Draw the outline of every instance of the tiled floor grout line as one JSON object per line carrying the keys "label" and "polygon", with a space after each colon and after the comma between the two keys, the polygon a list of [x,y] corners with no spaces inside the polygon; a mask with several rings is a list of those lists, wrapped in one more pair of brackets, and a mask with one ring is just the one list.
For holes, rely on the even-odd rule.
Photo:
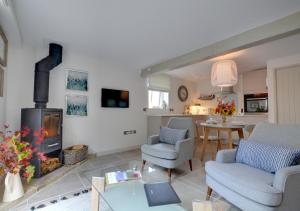
{"label": "tiled floor grout line", "polygon": [[76,173],[76,175],[79,180],[84,188],[87,188],[83,181],[82,180],[82,179],[78,173]]}

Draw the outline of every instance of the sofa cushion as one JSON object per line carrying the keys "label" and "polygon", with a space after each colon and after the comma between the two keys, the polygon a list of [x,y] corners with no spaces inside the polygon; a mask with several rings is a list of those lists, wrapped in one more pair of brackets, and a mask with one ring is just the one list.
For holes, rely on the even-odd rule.
{"label": "sofa cushion", "polygon": [[141,149],[143,153],[156,157],[164,159],[174,160],[177,159],[178,155],[178,154],[175,149],[175,145],[167,144],[163,143],[159,143],[159,144],[150,145],[146,144],[142,145]]}
{"label": "sofa cushion", "polygon": [[221,163],[214,161],[208,161],[205,165],[205,171],[209,176],[229,189],[247,198],[259,203],[269,206],[277,206],[281,204],[282,198],[282,192],[276,189],[272,186],[274,177],[274,174],[269,173],[265,171],[259,169],[253,168],[244,164],[238,163]]}
{"label": "sofa cushion", "polygon": [[176,129],[165,127],[161,127],[160,129],[160,133],[159,138],[160,136],[160,142],[168,144],[172,144],[175,145],[177,141],[178,141],[182,140],[186,138],[187,130],[188,129]]}
{"label": "sofa cushion", "polygon": [[287,167],[292,165],[295,159],[300,152],[300,148],[293,148],[288,146],[284,146],[269,144],[260,143],[253,141],[241,141],[238,148],[236,156],[236,162],[243,163],[253,167],[261,169],[269,172],[274,173],[280,169]]}

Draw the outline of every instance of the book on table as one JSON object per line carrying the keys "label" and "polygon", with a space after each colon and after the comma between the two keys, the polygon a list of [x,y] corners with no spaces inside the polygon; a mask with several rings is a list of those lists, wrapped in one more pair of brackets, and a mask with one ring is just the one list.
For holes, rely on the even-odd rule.
{"label": "book on table", "polygon": [[156,183],[152,183],[144,184],[145,193],[146,195],[149,207],[156,206],[166,205],[171,204],[177,204],[182,202],[171,185],[167,182],[158,182]]}
{"label": "book on table", "polygon": [[123,171],[109,172],[105,174],[105,181],[106,185],[115,184],[121,182],[132,180],[140,179],[141,177],[141,173],[139,171],[135,171],[130,170],[126,171]]}

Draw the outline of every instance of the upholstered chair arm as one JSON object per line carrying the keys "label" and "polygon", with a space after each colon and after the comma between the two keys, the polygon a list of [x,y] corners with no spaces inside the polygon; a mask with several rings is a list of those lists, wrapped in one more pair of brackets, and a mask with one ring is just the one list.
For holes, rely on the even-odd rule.
{"label": "upholstered chair arm", "polygon": [[282,208],[279,210],[299,210],[300,204],[299,196],[300,194],[300,165],[296,165],[298,166],[293,166],[281,169],[276,172],[273,183],[273,187],[277,189],[283,193],[282,197],[283,195],[282,201],[280,207]]}
{"label": "upholstered chair arm", "polygon": [[235,161],[236,154],[237,150],[235,149],[225,149],[227,150],[222,150],[218,151],[217,155],[216,156],[216,160],[217,162],[226,163],[234,163]]}
{"label": "upholstered chair arm", "polygon": [[288,188],[289,189],[293,189],[294,190],[294,194],[299,196],[300,194],[300,165],[295,165],[297,166],[294,166],[283,168],[277,171],[274,178],[273,186],[277,189],[283,192],[286,192]]}
{"label": "upholstered chair arm", "polygon": [[192,159],[194,143],[194,139],[190,138],[186,139],[179,141],[176,142],[175,149],[179,154],[179,158],[187,160]]}
{"label": "upholstered chair arm", "polygon": [[152,145],[159,143],[159,139],[160,141],[159,136],[160,135],[151,135],[153,136],[149,136],[147,142],[147,144]]}

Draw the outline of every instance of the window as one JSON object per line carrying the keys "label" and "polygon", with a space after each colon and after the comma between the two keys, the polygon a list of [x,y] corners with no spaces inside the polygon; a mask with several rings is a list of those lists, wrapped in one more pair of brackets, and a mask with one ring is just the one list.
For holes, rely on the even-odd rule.
{"label": "window", "polygon": [[162,74],[156,74],[154,75],[148,76],[147,80],[148,96],[148,108],[151,109],[165,109],[169,107],[169,101],[170,83],[170,79],[168,75]]}
{"label": "window", "polygon": [[164,109],[168,107],[169,105],[169,92],[164,91],[148,90],[148,108],[153,109]]}

